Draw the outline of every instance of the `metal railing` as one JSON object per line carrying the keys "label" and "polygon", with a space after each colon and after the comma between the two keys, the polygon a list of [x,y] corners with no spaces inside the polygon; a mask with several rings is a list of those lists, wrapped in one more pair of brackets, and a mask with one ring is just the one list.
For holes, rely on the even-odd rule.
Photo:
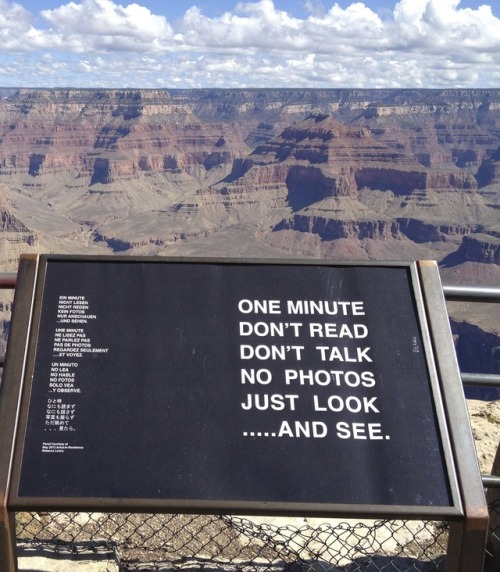
{"label": "metal railing", "polygon": [[[448,302],[500,302],[500,288],[488,287],[450,286],[444,285],[443,290],[445,298]],[[461,372],[462,383],[467,386],[500,387],[500,375],[496,374],[490,374],[468,373]]]}
{"label": "metal railing", "polygon": [[11,273],[7,273],[4,272],[0,273],[0,289],[14,289],[16,285],[17,278],[17,274],[13,272]]}
{"label": "metal railing", "polygon": [[[443,292],[446,300],[450,302],[457,301],[482,302],[500,302],[500,288],[486,287],[445,286],[443,288]],[[479,386],[500,387],[500,375],[495,374],[461,373],[462,383],[467,386]],[[4,272],[0,274],[0,289],[15,289],[17,278],[16,272]],[[4,356],[0,356],[0,367],[4,365]]]}
{"label": "metal railing", "polygon": [[[496,303],[500,302],[500,288],[488,287],[450,286],[443,286],[443,292],[446,300],[450,302],[491,302]],[[500,388],[500,375],[496,374],[489,374],[469,373],[461,372],[461,378],[464,386],[483,387],[495,387]],[[482,475],[483,485],[487,488],[500,488],[500,477],[489,475]]]}
{"label": "metal railing", "polygon": [[488,287],[455,286],[448,285],[443,285],[443,292],[447,301],[461,301],[484,302],[500,302],[500,288]]}

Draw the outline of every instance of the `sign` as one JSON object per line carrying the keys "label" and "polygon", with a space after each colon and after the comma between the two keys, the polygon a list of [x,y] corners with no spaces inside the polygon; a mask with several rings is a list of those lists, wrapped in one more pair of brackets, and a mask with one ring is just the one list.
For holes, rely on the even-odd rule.
{"label": "sign", "polygon": [[234,506],[234,510],[307,509],[316,512],[352,504],[360,512],[372,506],[428,512],[437,507],[453,509],[457,504],[451,459],[414,266],[402,264],[362,264],[286,263],[46,256],[40,259],[30,343],[32,349],[23,401],[24,412],[16,455],[14,505],[28,504],[34,499],[64,499],[151,499],[163,507],[192,503],[194,507]]}

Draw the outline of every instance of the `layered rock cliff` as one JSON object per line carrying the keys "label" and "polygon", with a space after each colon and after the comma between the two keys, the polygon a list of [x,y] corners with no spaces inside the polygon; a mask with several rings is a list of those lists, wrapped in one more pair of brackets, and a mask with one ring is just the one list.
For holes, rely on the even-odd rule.
{"label": "layered rock cliff", "polygon": [[[3,220],[15,219],[26,228],[26,247],[70,251],[112,251],[152,254],[194,247],[197,241],[215,240],[238,224],[254,230],[255,252],[324,256],[348,254],[366,258],[409,258],[425,256],[440,260],[468,246],[463,237],[498,237],[500,118],[500,90],[236,90],[18,90],[0,90],[0,182],[6,190]],[[490,262],[491,255],[482,250],[476,263]]]}
{"label": "layered rock cliff", "polygon": [[500,90],[4,90],[0,89],[0,262],[3,271],[15,269],[20,252],[110,253],[266,257],[306,256],[339,259],[404,259],[431,258],[440,260],[444,279],[454,283],[500,284]]}
{"label": "layered rock cliff", "polygon": [[493,237],[486,235],[477,234],[472,237],[465,236],[460,247],[457,252],[457,256],[461,256],[464,261],[479,262],[493,264],[500,264],[500,238]]}

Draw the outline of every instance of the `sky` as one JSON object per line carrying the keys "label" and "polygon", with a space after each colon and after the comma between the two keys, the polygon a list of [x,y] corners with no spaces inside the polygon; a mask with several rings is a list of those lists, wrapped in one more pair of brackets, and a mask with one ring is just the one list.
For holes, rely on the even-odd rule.
{"label": "sky", "polygon": [[281,87],[286,88],[500,88],[500,1],[491,0],[487,3],[473,0],[365,0],[361,2],[316,0],[139,0],[132,2],[126,0],[0,0],[0,87],[201,88]]}

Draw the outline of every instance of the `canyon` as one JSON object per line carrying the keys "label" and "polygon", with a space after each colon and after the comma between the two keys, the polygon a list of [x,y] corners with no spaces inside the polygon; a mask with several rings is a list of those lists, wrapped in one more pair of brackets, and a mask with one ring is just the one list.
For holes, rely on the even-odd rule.
{"label": "canyon", "polygon": [[[0,89],[0,263],[3,271],[14,270],[21,252],[282,258],[316,258],[338,260],[438,260],[444,283],[499,286],[500,275],[500,90],[212,89],[184,90],[140,90]],[[475,323],[492,337],[489,367],[500,367],[498,315],[485,306],[473,311]],[[464,316],[455,319],[456,331],[463,328]]]}

